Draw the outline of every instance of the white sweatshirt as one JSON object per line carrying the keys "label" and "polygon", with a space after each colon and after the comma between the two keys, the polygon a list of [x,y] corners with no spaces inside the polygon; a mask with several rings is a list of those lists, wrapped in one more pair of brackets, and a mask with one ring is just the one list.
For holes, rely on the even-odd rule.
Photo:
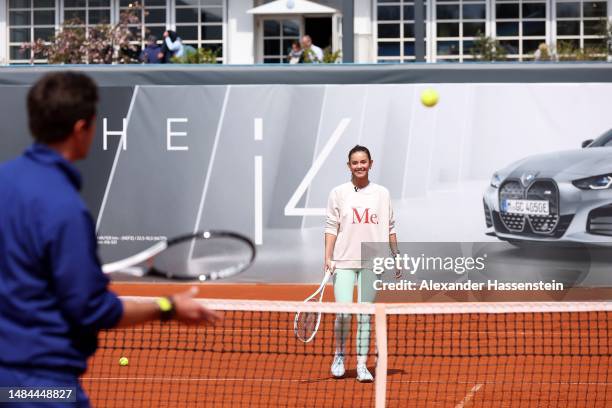
{"label": "white sweatshirt", "polygon": [[364,188],[357,191],[351,181],[334,188],[329,195],[327,208],[325,232],[337,236],[332,258],[336,263],[336,268],[362,268],[361,242],[389,242],[389,234],[395,234],[394,221],[389,192],[386,188],[371,182]]}

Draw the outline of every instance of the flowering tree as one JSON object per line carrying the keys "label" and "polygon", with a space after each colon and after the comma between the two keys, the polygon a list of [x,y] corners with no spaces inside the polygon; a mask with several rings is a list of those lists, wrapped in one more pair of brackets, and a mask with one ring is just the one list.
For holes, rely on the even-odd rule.
{"label": "flowering tree", "polygon": [[30,62],[32,63],[35,57],[46,58],[50,64],[77,64],[88,63],[97,64],[128,63],[137,61],[137,55],[138,47],[133,42],[141,43],[140,29],[131,31],[129,26],[140,25],[139,13],[142,7],[137,3],[127,10],[121,12],[119,21],[116,25],[102,24],[84,30],[82,21],[75,19],[64,21],[60,29],[49,43],[39,38],[34,43],[23,43],[21,49],[32,49],[32,56]]}

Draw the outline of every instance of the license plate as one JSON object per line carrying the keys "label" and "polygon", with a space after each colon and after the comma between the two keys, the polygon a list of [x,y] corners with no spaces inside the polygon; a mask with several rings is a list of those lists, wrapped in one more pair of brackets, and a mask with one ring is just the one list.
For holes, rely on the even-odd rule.
{"label": "license plate", "polygon": [[549,215],[549,202],[545,200],[522,200],[506,199],[502,201],[502,212],[518,214],[529,215]]}

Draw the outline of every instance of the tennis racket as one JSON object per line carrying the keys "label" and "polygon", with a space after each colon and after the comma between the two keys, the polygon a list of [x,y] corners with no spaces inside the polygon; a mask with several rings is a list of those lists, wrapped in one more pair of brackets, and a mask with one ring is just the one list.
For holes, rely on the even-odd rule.
{"label": "tennis racket", "polygon": [[[305,311],[296,313],[294,321],[294,333],[298,339],[306,343],[310,342],[315,336],[319,327],[322,315],[321,312]],[[325,273],[325,274],[321,284],[315,292],[304,301],[304,303],[318,303],[322,302],[326,286],[332,274],[329,268]]]}
{"label": "tennis racket", "polygon": [[106,273],[120,272],[136,276],[143,276],[149,274],[161,275],[169,278],[198,280],[203,281],[214,280],[234,276],[244,271],[253,263],[256,253],[255,246],[249,238],[237,233],[225,231],[206,231],[181,236],[171,239],[161,241],[143,251],[124,259],[103,265],[102,270]]}

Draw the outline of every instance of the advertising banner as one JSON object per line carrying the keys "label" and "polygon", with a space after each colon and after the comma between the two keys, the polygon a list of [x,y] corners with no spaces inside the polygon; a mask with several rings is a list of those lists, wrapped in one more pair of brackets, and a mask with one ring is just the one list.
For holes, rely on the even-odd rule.
{"label": "advertising banner", "polygon": [[[102,86],[96,138],[89,158],[79,165],[86,181],[83,194],[95,218],[102,262],[116,261],[165,238],[199,230],[220,229],[237,231],[254,239],[259,253],[255,265],[234,281],[308,283],[319,281],[323,268],[323,238],[329,194],[334,187],[350,181],[347,153],[357,144],[369,147],[373,160],[370,181],[389,190],[398,241],[411,243],[470,242],[493,243],[509,250],[534,243],[608,246],[612,241],[612,135],[600,139],[597,146],[582,148],[582,142],[605,134],[612,126],[609,113],[610,83],[423,83],[415,84],[278,85]],[[1,113],[2,161],[14,156],[30,143],[23,105],[27,86],[3,86],[0,98],[1,105],[13,107]],[[585,276],[581,266],[571,285],[610,286],[611,276],[601,267]],[[425,107],[420,98],[425,89],[434,89],[440,98],[435,106]],[[508,277],[513,267],[497,271],[501,277]]]}

